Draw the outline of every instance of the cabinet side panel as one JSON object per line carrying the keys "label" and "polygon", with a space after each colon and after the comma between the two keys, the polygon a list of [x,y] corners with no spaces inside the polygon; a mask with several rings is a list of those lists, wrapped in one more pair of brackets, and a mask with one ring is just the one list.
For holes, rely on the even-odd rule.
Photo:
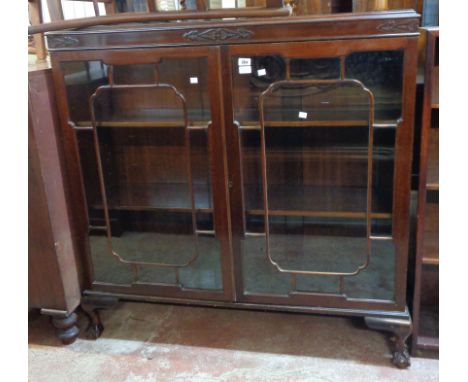
{"label": "cabinet side panel", "polygon": [[[41,181],[43,189],[43,195],[46,203],[52,239],[53,255],[59,270],[60,286],[65,299],[60,309],[68,311],[74,310],[80,301],[80,290],[78,282],[78,273],[75,258],[75,249],[71,233],[70,218],[68,211],[65,193],[56,133],[57,119],[55,114],[55,104],[52,91],[52,83],[49,70],[31,72],[29,77],[30,109],[30,115],[31,125],[34,132],[35,147],[37,151],[38,166],[41,172]],[[48,308],[50,306],[42,306]]]}
{"label": "cabinet side panel", "polygon": [[50,308],[58,309],[62,308],[65,300],[61,284],[60,273],[55,254],[52,231],[49,221],[49,217],[46,199],[42,181],[42,177],[34,133],[32,128],[31,111],[31,104],[29,114],[28,139],[28,252],[28,306],[31,308],[40,308],[46,306]]}

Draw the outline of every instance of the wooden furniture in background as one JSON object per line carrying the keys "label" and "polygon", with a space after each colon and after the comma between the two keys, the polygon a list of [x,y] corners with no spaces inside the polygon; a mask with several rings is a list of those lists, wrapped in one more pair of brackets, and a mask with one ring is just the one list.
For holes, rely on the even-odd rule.
{"label": "wooden furniture in background", "polygon": [[[32,40],[32,45],[29,50],[29,54],[35,54],[38,62],[45,61],[47,54],[44,38],[43,34],[36,34],[33,36],[29,36]],[[30,22],[31,25],[37,25],[42,23],[42,13],[41,0],[28,0],[28,10]]]}
{"label": "wooden furniture in background", "polygon": [[116,0],[46,0],[48,8],[51,21],[55,21],[64,20],[64,14],[63,12],[62,1],[79,1],[92,2],[95,16],[99,16],[100,14],[98,3],[104,3],[106,14],[110,15],[116,13]]}
{"label": "wooden furniture in background", "polygon": [[433,27],[439,25],[439,0],[422,0],[421,2],[423,3],[419,11],[422,16],[421,25],[424,27]]}
{"label": "wooden furniture in background", "polygon": [[[368,327],[394,333],[393,361],[399,368],[410,365],[405,342],[413,328],[406,304],[406,279],[408,255],[410,182],[419,18],[413,10],[359,14],[149,23],[52,32],[47,35],[56,89],[68,189],[73,215],[73,233],[86,271],[85,298],[87,309],[104,298],[162,302],[356,316],[364,317]],[[93,327],[97,336],[100,331],[98,315],[94,315]]]}
{"label": "wooden furniture in background", "polygon": [[439,101],[439,79],[438,50],[439,28],[435,27],[424,28],[426,36],[424,88],[421,135],[420,162],[417,217],[415,279],[413,305],[414,330],[412,340],[412,354],[417,354],[418,350],[438,350],[438,328],[439,284],[438,280],[439,254],[439,208],[438,204],[439,194],[439,128],[438,123]]}
{"label": "wooden furniture in background", "polygon": [[230,18],[262,18],[288,16],[291,12],[287,7],[280,8],[244,9],[212,10],[206,11],[161,12],[157,13],[130,13],[128,12],[114,15],[95,17],[89,17],[67,20],[62,20],[28,27],[28,33],[33,34],[42,33],[48,31],[58,31],[63,29],[82,28],[101,25],[110,25],[126,23],[139,23],[176,21],[189,20],[204,20]]}
{"label": "wooden furniture in background", "polygon": [[75,246],[71,233],[70,220],[63,169],[63,160],[57,135],[58,123],[51,71],[46,63],[38,67],[30,68],[28,77],[29,119],[28,129],[29,141],[28,149],[29,155],[28,178],[29,183],[28,198],[29,207],[28,244],[28,266],[29,272],[28,285],[29,297],[28,304],[30,309],[40,309],[42,314],[50,315],[59,337],[64,344],[73,343],[79,332],[76,323],[77,316],[74,312],[80,303],[81,297],[78,275],[78,268],[75,258]]}
{"label": "wooden furniture in background", "polygon": [[376,11],[380,11],[392,9],[410,9],[417,10],[417,0],[352,0],[353,7],[353,11],[355,12]]}
{"label": "wooden furniture in background", "polygon": [[374,11],[397,10],[409,9],[418,10],[418,0],[294,0],[298,7],[296,12],[298,15],[313,14],[324,14],[346,12],[365,12]]}

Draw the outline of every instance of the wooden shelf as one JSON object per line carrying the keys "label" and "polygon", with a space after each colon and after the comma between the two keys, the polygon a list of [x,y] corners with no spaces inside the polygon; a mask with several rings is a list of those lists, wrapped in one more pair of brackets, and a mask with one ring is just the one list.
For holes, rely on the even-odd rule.
{"label": "wooden shelf", "polygon": [[438,337],[439,333],[439,321],[438,306],[430,306],[422,305],[420,313],[419,332],[417,339],[417,344],[418,348],[423,349],[428,349],[437,350],[439,341]]}
{"label": "wooden shelf", "polygon": [[[269,110],[265,111],[265,124],[274,127],[293,126],[368,126],[369,112],[368,108],[358,106],[352,110],[348,107],[323,109],[319,106],[315,107],[309,107],[304,106],[304,110],[294,109],[283,109],[272,111]],[[234,118],[241,126],[260,125],[260,114],[258,109],[254,108],[242,108],[235,111]],[[375,110],[374,115],[375,116],[374,123],[395,127],[401,112],[397,111]],[[308,112],[308,117],[304,120],[299,118],[299,111]]]}
{"label": "wooden shelf", "polygon": [[[154,109],[140,110],[132,112],[121,110],[117,112],[113,112],[108,115],[101,115],[96,118],[96,122],[97,126],[106,127],[184,127],[184,118],[182,109],[172,108]],[[187,113],[189,125],[200,126],[207,126],[210,121],[210,110],[206,109],[188,109]],[[81,120],[79,121],[73,121],[78,128],[88,127],[92,127],[91,120]]]}
{"label": "wooden shelf", "polygon": [[[337,218],[365,218],[366,192],[365,188],[341,187],[325,187],[290,185],[273,185],[269,187],[269,205],[270,209],[269,214],[272,216],[285,216]],[[244,192],[246,209],[246,213],[250,215],[264,215],[261,191],[261,187],[253,185],[245,185]],[[390,219],[393,214],[386,212],[379,212],[384,210],[378,200],[374,200],[374,211],[372,217],[378,219]]]}
{"label": "wooden shelf", "polygon": [[[324,127],[328,126],[339,127],[364,127],[369,126],[368,120],[319,120],[301,121],[285,120],[283,121],[265,121],[265,126],[268,127]],[[398,124],[394,121],[386,120],[380,120],[374,122],[374,128],[396,128]],[[245,121],[240,125],[240,129],[245,130],[260,130],[261,127],[258,121]]]}
{"label": "wooden shelf", "polygon": [[422,336],[418,336],[416,340],[417,347],[420,349],[425,350],[439,350],[439,338],[435,337]]}
{"label": "wooden shelf", "polygon": [[[101,121],[95,124],[99,127],[118,128],[140,128],[144,127],[151,128],[181,128],[185,127],[183,121],[140,121],[136,120],[128,121],[119,121]],[[209,121],[189,121],[189,127],[197,129],[205,129],[208,127]],[[85,128],[91,129],[92,125],[91,121],[81,121],[75,124],[79,128]]]}
{"label": "wooden shelf", "polygon": [[424,218],[424,233],[422,245],[423,247],[423,254],[422,263],[428,265],[439,265],[439,208],[438,204],[434,203],[428,203],[425,205]]}
{"label": "wooden shelf", "polygon": [[426,231],[424,234],[424,240],[423,245],[424,251],[424,255],[422,259],[423,264],[432,265],[439,265],[439,238],[438,231],[434,232]]}
{"label": "wooden shelf", "polygon": [[[269,127],[312,127],[316,126],[359,127],[369,126],[367,110],[359,111],[356,115],[350,116],[349,109],[344,110],[331,110],[324,112],[319,110],[309,113],[309,119],[305,120],[298,119],[298,111],[285,110],[275,113],[270,113],[265,125]],[[163,128],[178,127],[184,127],[183,115],[180,109],[152,109],[140,111],[136,113],[123,112],[97,118],[97,126],[104,127],[119,127],[123,128],[128,127],[136,128],[141,127],[159,127]],[[241,113],[237,113],[235,118],[243,129],[260,129],[259,115],[257,109],[246,109]],[[189,126],[201,126],[206,127],[210,122],[210,110],[204,110],[201,111],[193,109],[187,110]],[[379,118],[374,121],[374,128],[396,128],[397,126],[395,119],[389,118]],[[82,120],[73,122],[78,129],[90,129],[92,125],[90,120]]]}
{"label": "wooden shelf", "polygon": [[[143,185],[134,185],[130,188],[118,191],[108,188],[107,192],[108,198],[108,208],[111,210],[126,211],[161,211],[185,213],[191,212],[191,207],[188,183],[152,183]],[[195,184],[194,187],[196,212],[204,213],[212,213],[212,209],[211,204],[208,185],[206,184]],[[95,203],[92,208],[100,209],[103,208],[101,203]]]}
{"label": "wooden shelf", "polygon": [[[323,127],[327,126],[346,127],[363,127],[368,126],[368,122],[364,120],[345,120],[323,121],[283,121],[265,121],[265,127]],[[185,127],[183,121],[179,120],[175,120],[159,121],[155,120],[149,121],[136,120],[126,121],[118,120],[100,121],[96,125],[100,127],[133,128],[140,128],[144,127],[151,128],[180,128]],[[240,127],[241,130],[260,130],[260,125],[258,121],[244,121]],[[382,120],[374,122],[374,128],[389,128],[394,129],[398,125],[393,121]],[[197,121],[189,121],[189,127],[193,129],[206,129],[211,121],[195,120]],[[79,121],[74,125],[79,129],[87,130],[92,128],[92,121]]]}
{"label": "wooden shelf", "polygon": [[440,259],[436,258],[423,257],[422,261],[424,265],[428,265],[439,266],[439,260]]}
{"label": "wooden shelf", "polygon": [[[281,185],[269,187],[270,216],[291,216],[337,218],[365,218],[365,207],[366,193],[365,189],[338,187],[299,187],[292,185]],[[163,211],[179,213],[189,213],[191,210],[188,185],[181,183],[163,184],[154,184],[135,186],[130,190],[122,190],[119,197],[115,191],[108,190],[108,205],[110,210],[125,211]],[[245,194],[246,214],[263,216],[261,189],[254,185],[246,185]],[[210,200],[208,184],[196,184],[194,188],[196,199],[196,211],[200,213],[213,213]],[[392,214],[385,212],[373,212],[372,217],[376,219],[391,219]],[[102,209],[102,203],[94,203],[93,208]],[[380,209],[379,203],[375,201],[374,206]],[[363,209],[358,208],[363,205]]]}

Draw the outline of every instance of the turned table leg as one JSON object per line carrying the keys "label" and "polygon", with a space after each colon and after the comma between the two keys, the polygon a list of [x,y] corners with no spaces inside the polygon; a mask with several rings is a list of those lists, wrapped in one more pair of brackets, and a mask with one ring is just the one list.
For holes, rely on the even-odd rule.
{"label": "turned table leg", "polygon": [[365,317],[365,321],[368,327],[372,329],[391,332],[395,335],[392,339],[394,343],[393,356],[392,360],[393,364],[399,368],[407,368],[410,364],[410,357],[406,342],[407,338],[411,335],[412,329],[412,323],[409,314],[407,318],[393,318],[371,317]]}
{"label": "turned table leg", "polygon": [[80,331],[76,324],[77,324],[77,313],[73,312],[67,316],[59,317],[61,316],[52,316],[52,323],[57,330],[57,336],[62,342],[62,343],[66,345],[71,344],[75,341],[78,336]]}

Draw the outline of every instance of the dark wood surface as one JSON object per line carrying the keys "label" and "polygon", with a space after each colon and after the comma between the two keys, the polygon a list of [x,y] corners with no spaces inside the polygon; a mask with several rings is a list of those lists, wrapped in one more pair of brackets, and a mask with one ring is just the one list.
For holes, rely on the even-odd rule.
{"label": "dark wood surface", "polygon": [[92,17],[81,18],[50,22],[51,23],[40,24],[28,27],[28,35],[66,29],[93,27],[97,25],[108,25],[132,23],[141,23],[159,21],[190,20],[199,19],[199,20],[242,17],[242,18],[271,17],[287,16],[291,12],[286,8],[279,8],[277,9],[237,9],[221,10],[199,11],[169,11],[157,13],[126,13]]}
{"label": "dark wood surface", "polygon": [[[92,293],[122,295],[198,303],[251,305],[317,309],[324,312],[386,317],[397,315],[406,322],[381,321],[378,328],[395,332],[404,331],[403,343],[411,326],[406,306],[406,276],[408,256],[410,175],[413,135],[413,115],[416,79],[418,17],[413,11],[269,19],[134,25],[125,25],[116,30],[110,26],[52,33],[48,35],[58,103],[68,190],[74,217],[73,229],[82,262],[86,267],[86,290]],[[280,55],[286,60],[332,58],[344,65],[344,58],[355,52],[383,52],[401,52],[401,89],[387,94],[377,91],[377,112],[388,105],[396,117],[389,123],[386,118],[376,121],[375,129],[383,136],[375,157],[384,163],[389,148],[393,163],[386,171],[385,163],[378,171],[392,175],[377,186],[373,218],[389,220],[391,227],[390,234],[377,240],[388,240],[394,259],[390,267],[392,294],[389,298],[353,297],[343,292],[347,280],[339,279],[339,294],[296,290],[296,274],[292,279],[293,290],[285,294],[248,292],[244,289],[245,243],[249,233],[246,220],[261,217],[264,211],[262,195],[258,195],[260,156],[258,111],[235,114],[255,98],[252,83],[237,81],[234,61],[239,57],[256,57]],[[179,284],[134,282],[127,284],[104,282],[96,278],[90,253],[88,233],[94,213],[106,206],[98,199],[104,182],[94,168],[100,163],[107,169],[105,185],[109,192],[109,208],[127,216],[163,210],[180,216],[181,221],[192,212],[190,201],[184,198],[192,180],[199,189],[196,213],[208,215],[213,222],[214,234],[219,243],[222,290],[205,290],[183,287]],[[290,117],[265,124],[271,131],[272,149],[269,153],[271,214],[286,219],[299,217],[361,219],[365,216],[365,192],[368,175],[360,166],[369,160],[367,144],[356,140],[355,133],[367,125],[362,119],[333,121],[329,118],[318,124],[290,123]],[[192,154],[190,182],[183,182],[185,146],[183,123],[170,115],[174,102],[168,97],[150,97],[150,93],[114,98],[119,111],[107,114],[91,128],[88,99],[98,86],[112,84],[117,91],[116,68],[140,64],[138,82],[166,81],[184,90],[188,103],[203,100],[203,107],[188,109]],[[288,132],[289,146],[282,147],[286,129],[300,131],[306,127],[319,138],[321,129],[333,130],[344,141],[326,149],[294,148],[294,133]],[[70,81],[73,67],[84,61],[100,62],[102,75],[95,77],[87,68],[89,79],[80,87],[80,80]],[[151,108],[150,101],[157,99],[168,118],[159,111],[150,119],[127,118],[133,109]],[[187,67],[191,71],[197,70],[202,89],[197,93],[185,85]],[[135,74],[125,69],[118,80],[135,78]],[[93,136],[100,153],[93,160]],[[405,364],[404,347],[401,343],[397,352]],[[361,170],[351,174],[351,161]],[[346,71],[342,66],[337,77],[344,79]],[[171,62],[172,71],[164,69],[165,62]],[[300,170],[288,164],[300,161]],[[100,144],[107,136],[109,149]],[[92,195],[97,195],[96,203],[91,203]],[[344,99],[337,99],[338,110]],[[150,221],[145,230],[155,225]],[[138,170],[128,172],[132,165]],[[177,63],[186,60],[186,66]],[[335,200],[335,206],[326,203]]]}
{"label": "dark wood surface", "polygon": [[438,53],[437,49],[439,32],[438,28],[426,28],[425,33],[426,37],[425,78],[422,119],[418,197],[417,218],[416,251],[413,304],[414,331],[412,339],[412,352],[417,355],[419,350],[438,350],[438,306],[439,302],[438,293],[439,239],[439,207],[438,202],[439,180],[439,133],[438,120],[434,121],[434,113],[438,113],[438,73]]}
{"label": "dark wood surface", "polygon": [[66,325],[62,327],[67,333],[60,333],[64,342],[72,342],[78,333],[74,324],[76,316],[70,316],[80,303],[81,293],[79,282],[79,267],[76,261],[76,248],[71,234],[67,195],[65,193],[61,154],[56,132],[58,125],[51,73],[50,69],[29,71],[28,91],[29,99],[28,149],[29,153],[29,190],[28,195],[29,211],[28,264],[29,274],[28,285],[29,297],[28,302],[29,308],[38,308],[45,314],[59,317],[58,320],[69,317]]}
{"label": "dark wood surface", "polygon": [[[63,77],[59,63],[71,60],[102,60],[108,65],[137,63],[141,64],[153,62],[155,58],[168,56],[173,57],[198,57],[206,55],[210,56],[213,63],[210,72],[215,73],[220,72],[225,79],[230,77],[229,70],[219,71],[213,62],[228,58],[227,54],[234,55],[268,54],[278,50],[288,57],[306,57],[312,51],[312,57],[340,56],[356,50],[369,49],[403,49],[407,52],[404,70],[405,75],[404,86],[405,96],[403,118],[398,129],[397,144],[397,159],[396,176],[399,180],[408,178],[410,145],[412,140],[412,131],[411,120],[412,110],[411,95],[414,91],[414,85],[413,81],[415,56],[411,53],[416,45],[416,39],[409,36],[416,34],[412,26],[415,21],[415,14],[410,12],[391,12],[389,13],[371,13],[367,15],[352,15],[329,18],[301,18],[275,22],[281,25],[303,23],[309,25],[312,29],[321,31],[322,25],[334,23],[335,27],[341,26],[340,33],[348,33],[357,25],[359,20],[368,20],[361,32],[373,36],[376,30],[374,22],[384,25],[391,25],[389,30],[385,27],[376,29],[383,34],[398,30],[403,37],[396,38],[391,32],[391,38],[384,39],[350,40],[345,43],[339,40],[331,44],[327,42],[303,43],[289,43],[276,47],[272,45],[233,45],[221,55],[210,48],[168,48],[153,50],[136,49],[126,50],[119,50],[81,51],[79,47],[74,48],[75,52],[62,52],[54,51],[52,57],[58,94],[61,101],[63,132],[68,154],[66,160],[69,176],[70,188],[75,194],[74,198],[75,214],[82,217],[82,222],[77,218],[77,224],[79,242],[86,242],[86,214],[83,214],[80,200],[84,200],[83,189],[79,174],[87,170],[76,160],[80,155],[76,150],[75,133],[68,124],[67,107],[64,95]],[[232,199],[231,203],[236,199],[233,195],[239,195],[238,203],[236,207],[232,204],[229,215],[221,216],[215,211],[217,224],[238,214],[239,206],[247,205],[247,214],[261,214],[261,206],[256,206],[256,199],[244,199],[246,190],[242,190],[240,180],[248,175],[239,174],[240,167],[235,167],[234,163],[239,163],[232,155],[239,150],[237,145],[232,139],[238,140],[234,134],[238,134],[238,127],[232,124],[230,113],[229,103],[218,104],[220,98],[212,98],[212,112],[221,113],[222,117],[217,124],[221,128],[212,130],[221,132],[227,136],[230,143],[227,147],[225,143],[219,144],[216,155],[210,159],[216,164],[211,171],[219,172],[226,165],[230,173],[221,177],[212,173],[211,179],[215,182],[221,182],[218,187],[224,188],[221,194],[217,191],[213,192],[216,205],[216,199],[228,191],[226,184],[231,184],[229,193]],[[407,229],[409,182],[399,181],[395,189],[394,201],[393,227],[396,244],[398,248],[397,269],[395,282],[397,289],[397,305],[400,309],[404,309],[405,303],[404,293],[406,261],[406,247],[408,238]],[[178,188],[184,195],[183,184],[174,184],[174,191],[168,191],[169,184],[163,184],[159,185],[155,179],[155,192],[154,196],[158,196],[158,187],[163,187],[162,191],[170,194],[166,201],[169,205],[152,205],[150,193],[137,193],[137,179],[133,187],[136,196],[126,200],[121,199],[109,201],[111,208],[121,210],[162,208],[174,210],[182,208],[180,212],[187,212],[188,206],[178,203]],[[353,201],[352,197],[353,193],[346,192],[343,188],[344,205],[342,210],[346,210],[346,203],[351,206],[347,213],[359,213],[359,209],[355,211],[357,200]],[[231,252],[230,245],[236,246],[239,239],[238,233],[235,237],[226,227],[225,231],[226,239],[232,243],[226,245],[226,253]],[[66,32],[67,36],[74,36],[78,33],[84,39],[95,34],[95,30]],[[286,209],[291,216],[297,216],[299,209],[293,206],[278,210],[279,215],[284,214]],[[223,95],[226,101],[230,99],[232,91],[227,82],[223,82]],[[135,33],[142,37],[146,34],[146,28],[138,32],[131,27],[124,34],[130,36]],[[327,215],[327,210],[311,209],[310,215]],[[241,228],[240,235],[245,231],[242,213],[239,217],[240,226],[236,223],[237,229]],[[273,25],[270,20],[262,20],[262,27],[271,29]],[[205,205],[200,205],[200,211],[211,212],[213,206]],[[306,200],[315,200],[320,193],[314,194],[311,187],[311,196]],[[232,267],[226,259],[225,267],[226,271],[232,272]],[[113,47],[113,43],[107,45],[103,39],[100,43],[103,48]],[[276,33],[272,36],[281,42],[285,38]],[[260,26],[250,22],[249,27],[255,31]],[[210,87],[212,91],[216,89],[215,81],[210,81]],[[112,34],[111,30],[103,30],[103,35]],[[170,40],[164,36],[168,43],[176,44],[178,42]],[[189,27],[190,23],[181,25],[184,30]],[[92,281],[92,269],[90,265],[89,276]],[[120,32],[116,37],[126,39]],[[391,216],[383,212],[382,217],[387,218]],[[404,27],[393,27],[400,22]],[[131,121],[128,126],[135,125],[136,121]],[[162,162],[153,158],[152,163]],[[137,195],[143,196],[143,200],[136,198]],[[82,124],[87,125],[85,116]],[[219,162],[220,155],[225,158]],[[284,191],[280,191],[279,195],[284,195]],[[313,33],[309,39],[315,38]],[[170,32],[170,27],[164,30]],[[211,150],[211,156],[216,151]],[[219,26],[214,22],[213,27]],[[59,46],[54,50],[61,50]],[[113,123],[105,122],[109,126]],[[222,25],[231,25],[229,22]],[[230,199],[227,195],[225,201]],[[137,160],[133,155],[132,160]],[[223,141],[227,138],[219,138]],[[221,204],[217,207],[221,210]],[[94,205],[99,208],[99,204]],[[278,26],[275,31],[279,30]]]}
{"label": "dark wood surface", "polygon": [[126,24],[119,27],[126,33],[113,33],[113,26],[101,26],[80,30],[49,32],[47,36],[49,51],[71,51],[89,49],[113,49],[120,48],[189,46],[200,45],[250,44],[251,43],[304,41],[357,38],[419,36],[419,18],[416,13],[409,11],[374,12],[309,16],[258,18],[206,22],[200,21],[188,21],[176,24],[174,28],[168,27],[167,23]]}

